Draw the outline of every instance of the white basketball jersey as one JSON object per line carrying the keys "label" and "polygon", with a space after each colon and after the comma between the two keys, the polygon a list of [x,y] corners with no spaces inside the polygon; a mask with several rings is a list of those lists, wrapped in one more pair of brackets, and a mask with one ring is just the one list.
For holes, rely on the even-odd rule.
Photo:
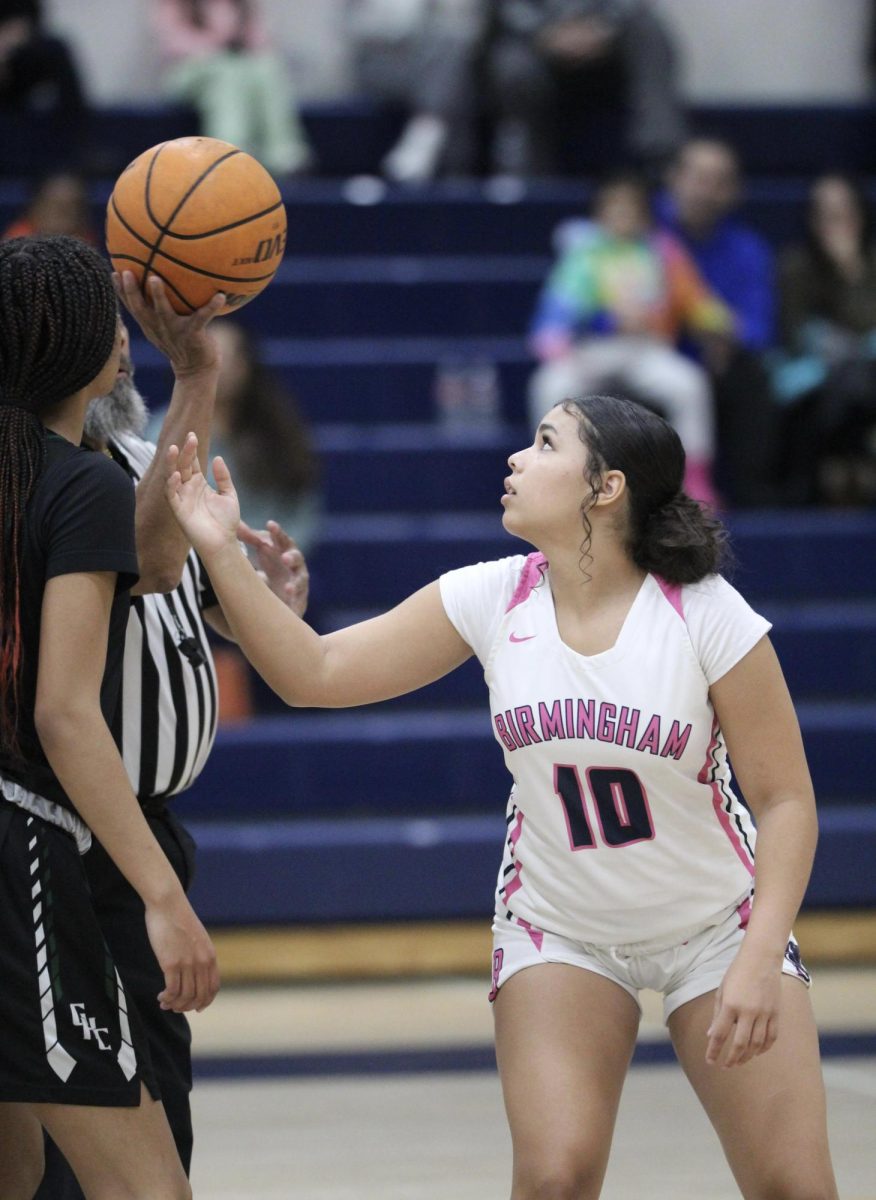
{"label": "white basketball jersey", "polygon": [[441,595],[449,618],[482,663],[490,695],[492,725],[515,783],[509,800],[506,848],[497,888],[497,911],[515,920],[583,942],[609,946],[660,939],[707,926],[748,897],[753,877],[755,832],[748,812],[731,790],[725,745],[708,696],[709,687],[731,669],[771,628],[722,577],[714,575],[695,585],[674,588],[651,574],[644,579],[613,648],[591,657],[575,652],[559,638],[547,562],[534,553],[463,568],[440,578]]}

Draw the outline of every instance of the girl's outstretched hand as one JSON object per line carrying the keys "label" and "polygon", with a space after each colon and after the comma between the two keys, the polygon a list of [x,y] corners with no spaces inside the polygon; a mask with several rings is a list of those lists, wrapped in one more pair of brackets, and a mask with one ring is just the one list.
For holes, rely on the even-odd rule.
{"label": "girl's outstretched hand", "polygon": [[174,445],[168,449],[166,496],[177,521],[199,554],[208,555],[236,542],[240,516],[239,504],[229,470],[220,456],[213,460],[213,470],[218,490],[211,488],[201,470],[197,455],[198,442],[195,433],[189,433],[182,449]]}

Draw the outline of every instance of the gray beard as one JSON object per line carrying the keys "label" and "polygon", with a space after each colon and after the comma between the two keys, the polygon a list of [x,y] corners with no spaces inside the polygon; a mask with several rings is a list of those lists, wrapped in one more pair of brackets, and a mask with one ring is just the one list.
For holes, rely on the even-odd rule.
{"label": "gray beard", "polygon": [[149,414],[145,402],[130,376],[122,376],[117,379],[112,391],[104,396],[93,398],[86,411],[83,434],[90,442],[104,443],[121,435],[131,434],[142,436],[147,424]]}

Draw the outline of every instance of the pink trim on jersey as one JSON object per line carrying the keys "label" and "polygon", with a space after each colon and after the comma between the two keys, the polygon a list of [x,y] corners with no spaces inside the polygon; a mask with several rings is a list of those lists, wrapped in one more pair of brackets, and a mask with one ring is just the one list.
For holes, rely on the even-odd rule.
{"label": "pink trim on jersey", "polygon": [[739,918],[739,928],[746,929],[751,915],[752,903],[751,897],[749,897],[737,908],[737,914]]}
{"label": "pink trim on jersey", "polygon": [[684,620],[684,616],[682,594],[682,586],[678,584],[670,584],[661,577],[654,575],[654,578],[665,597],[678,614]]}
{"label": "pink trim on jersey", "polygon": [[528,933],[536,950],[541,954],[544,932],[533,926],[523,918],[515,917],[515,921]]}
{"label": "pink trim on jersey", "polygon": [[536,552],[527,556],[516,588],[506,609],[506,613],[525,601],[533,590],[544,577],[544,571],[547,567],[547,559],[540,553]]}
{"label": "pink trim on jersey", "polygon": [[516,809],[516,817],[514,826],[508,836],[507,841],[515,873],[511,880],[500,889],[500,894],[504,901],[522,886],[520,875],[522,864],[515,859],[516,847],[522,833],[524,814]]}
{"label": "pink trim on jersey", "polygon": [[720,823],[730,841],[740,860],[746,868],[750,875],[754,876],[754,865],[741,842],[737,832],[733,827],[728,814],[723,806],[723,801],[718,784],[712,781],[711,786],[713,793],[713,808]]}
{"label": "pink trim on jersey", "polygon": [[524,814],[518,810],[516,816],[516,823],[508,838],[508,843],[513,853],[522,832],[524,818]]}
{"label": "pink trim on jersey", "polygon": [[522,887],[522,881],[520,877],[520,873],[522,869],[522,864],[518,861],[514,863],[514,875],[509,883],[505,884],[501,890],[502,897],[505,902],[518,890]]}
{"label": "pink trim on jersey", "polygon": [[708,747],[705,761],[698,775],[698,782],[706,784],[711,788],[713,808],[716,816],[737,855],[750,875],[754,877],[754,864],[732,824],[730,817],[724,806],[724,799],[717,781],[708,779],[709,770],[713,766],[711,755],[718,743],[718,721],[714,719],[712,729],[712,737]]}

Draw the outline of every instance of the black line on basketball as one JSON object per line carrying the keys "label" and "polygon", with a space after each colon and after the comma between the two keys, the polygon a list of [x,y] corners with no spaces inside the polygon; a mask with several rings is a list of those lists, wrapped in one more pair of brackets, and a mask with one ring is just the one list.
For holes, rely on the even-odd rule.
{"label": "black line on basketball", "polygon": [[145,260],[136,257],[130,254],[116,253],[111,256],[114,264],[118,260],[134,263],[139,266],[145,266]]}
{"label": "black line on basketball", "polygon": [[[153,246],[153,251],[146,269],[147,273],[151,266],[154,255],[157,251],[164,236],[168,232],[173,221],[179,213],[184,205],[204,179],[223,162],[241,153],[236,147],[215,160],[206,168],[198,178],[194,180],[182,197],[168,219],[167,224],[163,226],[157,223],[161,231],[158,238]],[[156,152],[150,165],[145,184],[145,199],[147,210],[151,215],[149,192],[152,169],[160,151],[166,143]]]}
{"label": "black line on basketball", "polygon": [[261,282],[272,278],[276,271],[261,276],[237,276],[212,272],[189,263],[174,256],[163,250],[154,250],[153,244],[136,231],[126,220],[122,215],[113,197],[111,201],[113,210],[120,223],[130,235],[146,247],[154,251],[150,258],[152,262],[157,255],[176,265],[184,268],[190,272],[210,278],[240,283]]}
{"label": "black line on basketball", "polygon": [[[193,313],[197,306],[192,304],[179,290],[174,284],[153,267],[149,267],[148,272],[144,270],[143,280],[141,284],[141,291],[145,292],[145,283],[149,273],[153,274],[160,278],[166,287],[176,295]],[[145,261],[129,254],[116,254],[112,255],[114,261],[120,260],[130,262],[145,268],[147,265]]]}
{"label": "black line on basketball", "polygon": [[[166,143],[161,143],[150,161],[144,185],[144,204],[147,214],[159,231],[159,239],[161,235],[162,226],[152,210],[150,192],[153,169],[160,154]],[[141,283],[141,291],[145,296],[145,286],[147,277],[154,257],[155,245],[151,243],[152,247],[148,262],[144,264],[144,271]]]}
{"label": "black line on basketball", "polygon": [[[148,246],[152,244],[144,235],[140,233],[127,223],[122,216],[116,201],[116,186],[110,196],[110,203],[117,217],[130,234]],[[146,207],[147,211],[146,214],[158,231],[162,228],[158,222],[147,203]],[[157,152],[147,170],[147,180],[152,168],[152,164],[157,156]],[[126,170],[130,170],[130,165]],[[160,151],[161,146],[157,147]]]}
{"label": "black line on basketball", "polygon": [[144,245],[151,248],[153,244],[126,221],[121,213],[116,202],[114,195],[109,199],[114,213],[119,222],[129,234]]}
{"label": "black line on basketball", "polygon": [[239,276],[214,272],[188,263],[169,254],[163,250],[156,250],[156,257],[161,257],[174,264],[182,267],[193,274],[197,274],[209,278],[239,283],[257,283],[271,280],[276,272],[271,270],[269,273],[257,276]]}
{"label": "black line on basketball", "polygon": [[284,206],[282,198],[277,203],[264,210],[250,215],[242,219],[218,228],[195,234],[181,234],[168,229],[166,232],[173,238],[179,240],[197,240],[223,233],[256,220],[271,213]]}
{"label": "black line on basketball", "polygon": [[169,143],[165,142],[159,145],[148,167],[144,190],[144,200],[147,213],[158,229],[165,232],[183,204],[203,179],[216,165],[241,152],[236,148],[215,160],[190,186],[165,225],[156,217],[152,209],[150,192],[153,170],[160,153]]}
{"label": "black line on basketball", "polygon": [[153,170],[158,157],[164,147],[168,143],[161,143],[157,148],[148,166],[144,188],[144,203],[147,214],[157,229],[161,230],[161,223],[157,218],[152,210],[150,196],[150,188]]}

